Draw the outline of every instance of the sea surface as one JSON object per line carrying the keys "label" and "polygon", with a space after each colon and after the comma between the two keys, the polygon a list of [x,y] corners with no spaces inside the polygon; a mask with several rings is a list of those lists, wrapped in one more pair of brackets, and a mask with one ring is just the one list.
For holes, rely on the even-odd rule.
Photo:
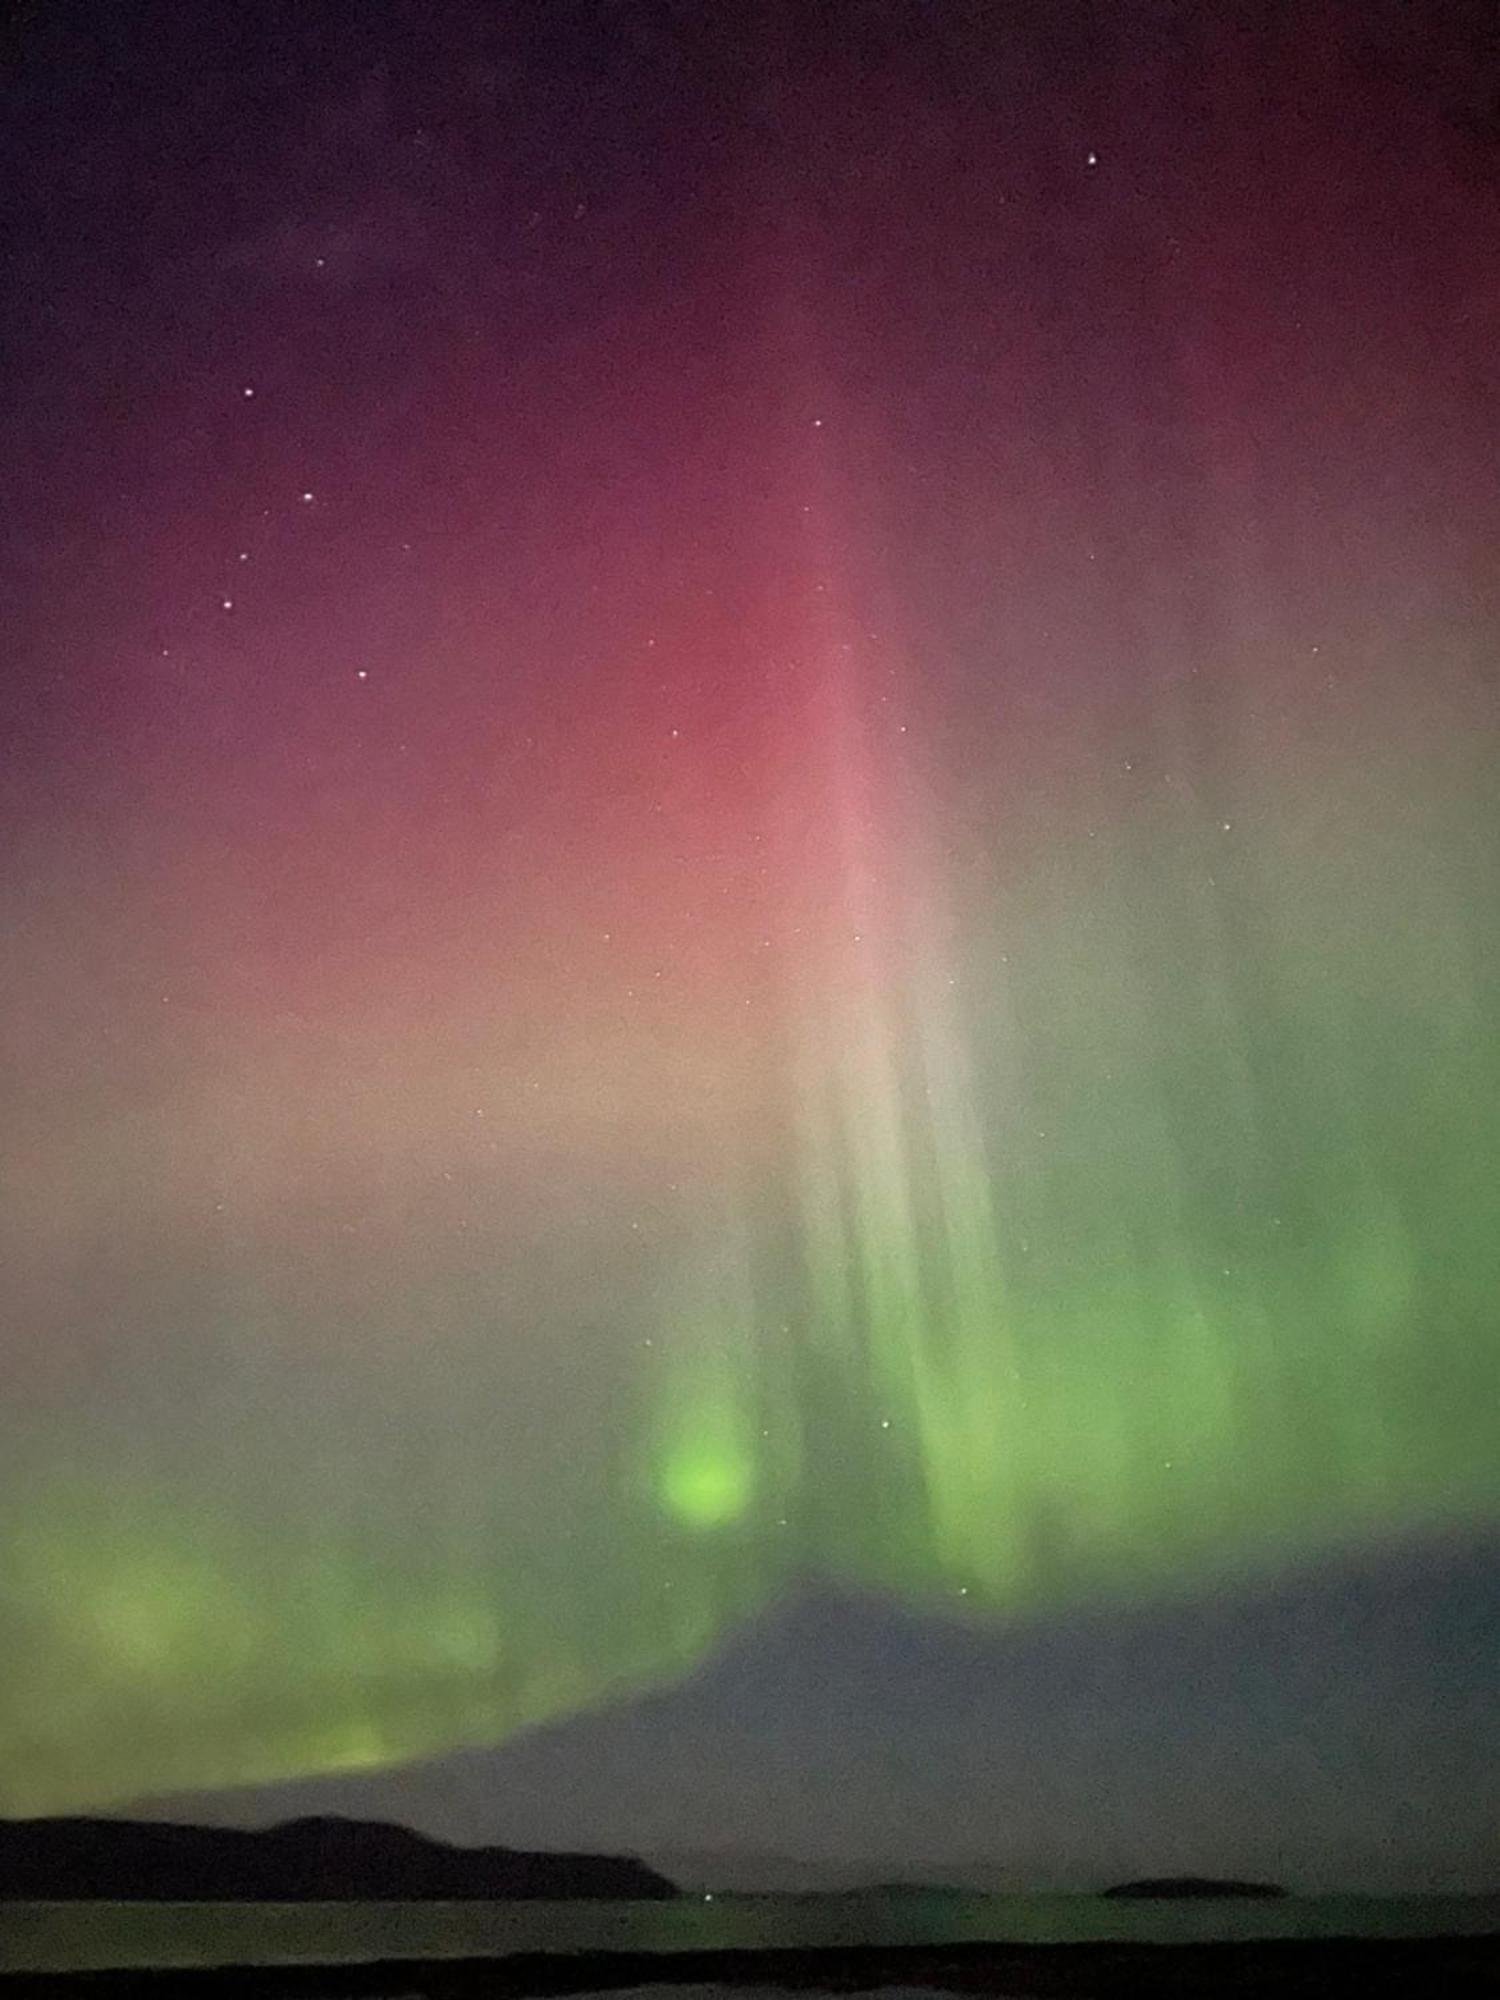
{"label": "sea surface", "polygon": [[676,1901],[281,1903],[0,1902],[0,1972],[344,1963],[557,1953],[638,1952],[916,1946],[988,1942],[1023,1944],[1112,1942],[1175,1943],[1332,1938],[1422,1938],[1500,1935],[1500,1896],[1334,1897],[1256,1901],[1130,1902],[1078,1895],[1014,1896],[882,1891],[850,1894],[692,1896]]}

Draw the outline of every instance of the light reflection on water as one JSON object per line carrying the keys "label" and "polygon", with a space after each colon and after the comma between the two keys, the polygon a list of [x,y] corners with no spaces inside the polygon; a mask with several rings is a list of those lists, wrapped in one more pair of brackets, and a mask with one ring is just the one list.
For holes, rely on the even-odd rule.
{"label": "light reflection on water", "polygon": [[521,1953],[642,1952],[904,1946],[993,1941],[1024,1944],[1106,1942],[1171,1943],[1341,1937],[1396,1938],[1500,1934],[1500,1897],[1331,1897],[1266,1901],[1127,1902],[1084,1896],[989,1896],[934,1892],[903,1895],[717,1896],[646,1902],[139,1903],[19,1902],[5,1905],[0,1923],[0,1972],[503,1956]]}

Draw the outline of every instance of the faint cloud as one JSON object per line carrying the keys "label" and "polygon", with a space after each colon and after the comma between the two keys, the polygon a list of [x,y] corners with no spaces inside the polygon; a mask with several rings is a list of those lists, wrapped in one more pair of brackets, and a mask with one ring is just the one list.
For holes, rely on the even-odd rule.
{"label": "faint cloud", "polygon": [[348,287],[423,264],[430,253],[432,230],[427,206],[405,178],[403,151],[410,152],[411,133],[405,147],[390,107],[389,78],[382,64],[365,76],[355,90],[310,110],[302,136],[286,160],[287,184],[301,191],[295,205],[264,229],[238,239],[221,254],[221,268],[248,272],[274,282],[303,281]]}
{"label": "faint cloud", "polygon": [[413,270],[427,260],[432,232],[418,204],[411,197],[397,196],[358,212],[331,217],[288,217],[266,231],[234,242],[219,259],[223,269],[244,271],[277,282],[327,283],[347,288],[396,271]]}

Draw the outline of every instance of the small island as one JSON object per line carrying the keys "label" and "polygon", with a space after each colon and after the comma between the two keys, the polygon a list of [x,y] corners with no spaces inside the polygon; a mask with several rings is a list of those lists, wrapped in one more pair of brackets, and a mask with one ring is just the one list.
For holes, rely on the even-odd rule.
{"label": "small island", "polygon": [[665,1899],[679,1895],[674,1885],[634,1857],[454,1847],[395,1825],[322,1816],[297,1819],[260,1831],[84,1817],[0,1821],[0,1900],[243,1901],[495,1900],[533,1898]]}
{"label": "small island", "polygon": [[1105,1897],[1113,1899],[1202,1900],[1227,1899],[1273,1899],[1285,1897],[1289,1892],[1279,1884],[1191,1877],[1150,1878],[1111,1886],[1102,1892]]}

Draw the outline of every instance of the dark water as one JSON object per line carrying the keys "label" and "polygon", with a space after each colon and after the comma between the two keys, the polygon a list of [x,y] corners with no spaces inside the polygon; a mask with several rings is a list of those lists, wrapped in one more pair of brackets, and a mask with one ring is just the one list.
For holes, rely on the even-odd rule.
{"label": "dark water", "polygon": [[477,1902],[248,1904],[0,1903],[0,1972],[454,1958],[541,1952],[663,1952],[726,1949],[897,1946],[993,1941],[1028,1943],[1245,1941],[1288,1938],[1478,1936],[1500,1934],[1500,1896],[1388,1898],[1340,1897],[1236,1902],[1128,1903],[1083,1896],[880,1894],[697,1897],[676,1902]]}

